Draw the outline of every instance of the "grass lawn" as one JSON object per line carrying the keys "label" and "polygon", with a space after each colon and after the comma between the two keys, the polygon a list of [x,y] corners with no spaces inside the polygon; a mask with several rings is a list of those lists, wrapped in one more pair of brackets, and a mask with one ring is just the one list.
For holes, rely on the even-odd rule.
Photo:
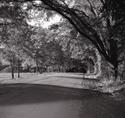
{"label": "grass lawn", "polygon": [[83,80],[83,74],[81,73],[64,73],[52,72],[50,73],[41,73],[43,74],[35,73],[21,73],[21,77],[19,78],[17,77],[17,73],[15,73],[15,79],[12,79],[11,77],[11,73],[0,73],[0,83],[3,84],[13,84],[20,83],[33,84],[50,85],[60,86],[72,88],[83,89],[87,89],[96,90],[107,93],[113,93],[113,92],[121,90],[125,88],[125,84],[120,84],[117,82],[107,84],[106,82],[104,83],[98,80],[94,79],[88,79],[84,78]]}
{"label": "grass lawn", "polygon": [[21,77],[19,78],[17,78],[17,72],[15,75],[15,79],[12,79],[11,77],[11,73],[0,73],[0,83],[2,84],[6,84],[21,83],[42,84],[53,85],[60,86],[69,87],[78,88],[82,88],[82,83],[81,85],[83,78],[82,80],[83,76],[82,73],[45,73],[41,74],[37,73],[21,73]]}

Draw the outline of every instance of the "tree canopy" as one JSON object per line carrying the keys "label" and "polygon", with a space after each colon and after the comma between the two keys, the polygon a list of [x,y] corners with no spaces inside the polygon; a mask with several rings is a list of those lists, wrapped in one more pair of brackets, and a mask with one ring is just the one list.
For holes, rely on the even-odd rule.
{"label": "tree canopy", "polygon": [[84,37],[83,40],[86,39],[92,42],[93,45],[97,48],[100,53],[112,66],[112,67],[115,71],[115,75],[117,76],[118,71],[118,67],[121,62],[124,58],[123,54],[124,52],[125,39],[124,38],[125,32],[124,27],[125,29],[125,4],[124,0],[93,0],[31,0],[15,0],[17,1],[11,0],[4,0],[0,2],[0,17],[2,17],[1,21],[4,19],[4,21],[5,22],[0,22],[0,25],[5,27],[7,24],[11,24],[16,26],[16,27],[20,25],[21,24],[25,24],[30,17],[29,12],[32,12],[32,10],[40,11],[43,14],[39,14],[47,20],[55,13],[59,14],[60,15],[65,19],[75,28],[78,33]]}

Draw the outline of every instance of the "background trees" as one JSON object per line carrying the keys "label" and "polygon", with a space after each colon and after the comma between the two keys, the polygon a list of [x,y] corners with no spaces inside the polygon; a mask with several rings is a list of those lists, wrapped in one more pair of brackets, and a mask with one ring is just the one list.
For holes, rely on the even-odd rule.
{"label": "background trees", "polygon": [[[110,64],[114,74],[113,75],[115,79],[116,79],[119,74],[117,73],[119,72],[118,67],[121,62],[121,59],[119,59],[122,53],[123,45],[122,42],[124,42],[123,36],[124,32],[124,6],[124,2],[123,0],[119,2],[118,0],[114,2],[113,0],[95,0],[97,1],[90,0],[80,1],[82,0],[75,1],[59,0],[61,1],[55,0],[40,0],[46,5],[47,5],[46,9],[50,9],[55,11],[61,15],[65,18],[75,27],[78,32],[86,38],[91,41],[108,63]],[[120,29],[120,33],[119,31]],[[122,34],[121,32],[122,30]]]}
{"label": "background trees", "polygon": [[[19,26],[18,24],[25,24],[28,19],[30,19],[29,15],[29,11],[37,10],[35,11],[38,12],[44,13],[37,16],[42,15],[43,18],[47,21],[48,21],[53,17],[55,13],[59,14],[67,21],[75,28],[76,32],[74,37],[77,36],[78,32],[83,38],[83,40],[87,39],[88,40],[97,48],[103,59],[107,61],[107,66],[111,69],[109,70],[114,71],[111,78],[115,79],[121,76],[121,68],[121,64],[123,64],[124,56],[124,28],[125,24],[124,23],[125,19],[124,14],[125,14],[124,9],[124,1],[122,0],[120,2],[117,0],[116,1],[110,0],[59,0],[39,0],[39,2],[24,0],[14,2],[13,0],[7,1],[5,0],[3,4],[3,2],[1,2],[1,16],[4,20],[5,21],[0,24],[4,25],[4,31],[6,27],[5,26],[7,25],[11,23],[12,24]],[[55,28],[59,29],[59,27],[55,25]],[[6,39],[8,38],[2,38],[3,39],[1,40]],[[56,12],[51,12],[51,11],[55,11]],[[105,71],[107,70],[106,68]]]}
{"label": "background trees", "polygon": [[64,52],[64,54],[75,60],[78,60],[81,64],[82,65],[78,67],[84,66],[82,67],[88,72],[86,76],[87,78],[91,77],[92,78],[97,78],[101,73],[101,57],[99,53],[95,47],[94,47],[90,41],[89,41],[84,37],[79,34],[74,27],[65,20],[64,20],[60,22],[62,23],[55,24],[57,25],[52,25],[49,30],[50,30],[49,32],[51,39],[49,40],[54,41],[56,41],[61,47],[62,45],[62,49]]}

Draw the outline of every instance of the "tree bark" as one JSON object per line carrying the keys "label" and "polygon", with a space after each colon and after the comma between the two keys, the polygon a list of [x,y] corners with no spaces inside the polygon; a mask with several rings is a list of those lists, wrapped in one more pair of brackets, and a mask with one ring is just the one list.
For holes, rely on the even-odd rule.
{"label": "tree bark", "polygon": [[36,58],[36,73],[40,72],[39,71],[38,62],[37,56]]}
{"label": "tree bark", "polygon": [[12,57],[11,66],[11,71],[12,79],[14,79],[14,57]]}
{"label": "tree bark", "polygon": [[18,58],[18,78],[20,78],[20,62]]}
{"label": "tree bark", "polygon": [[96,49],[95,48],[96,57],[97,55],[97,60],[95,64],[94,65],[94,72],[90,73],[90,70],[88,70],[87,74],[84,75],[85,78],[95,79],[99,79],[97,78],[100,77],[102,73],[101,65],[102,61],[102,58],[98,50]]}
{"label": "tree bark", "polygon": [[101,65],[102,74],[101,75],[101,79],[105,81],[116,81],[120,76],[119,75],[119,71],[118,66],[115,67],[114,65],[110,63],[106,60],[103,58],[105,57],[103,57]]}

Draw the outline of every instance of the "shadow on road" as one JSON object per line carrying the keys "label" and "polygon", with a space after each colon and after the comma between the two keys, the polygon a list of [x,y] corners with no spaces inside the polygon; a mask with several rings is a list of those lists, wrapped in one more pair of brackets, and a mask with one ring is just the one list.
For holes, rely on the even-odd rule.
{"label": "shadow on road", "polygon": [[66,100],[85,99],[91,99],[95,97],[103,95],[99,92],[97,92],[89,90],[84,90],[69,88],[62,87],[49,85],[30,84],[3,84],[5,85],[0,85],[0,105],[18,104],[26,104],[46,102],[62,101]]}
{"label": "shadow on road", "polygon": [[110,96],[106,94],[102,94],[99,92],[88,90],[75,89],[56,86],[49,85],[31,84],[3,84],[5,85],[0,85],[0,117],[5,118],[22,118],[22,114],[25,118],[32,118],[36,117],[41,118],[42,115],[46,118],[58,118],[62,116],[61,118],[113,118],[125,118],[125,101],[117,101],[113,100]]}

